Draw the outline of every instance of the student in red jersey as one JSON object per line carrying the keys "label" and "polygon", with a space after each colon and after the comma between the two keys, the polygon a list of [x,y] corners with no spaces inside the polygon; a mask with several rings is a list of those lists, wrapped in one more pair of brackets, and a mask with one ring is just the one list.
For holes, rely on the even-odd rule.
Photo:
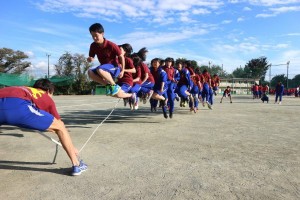
{"label": "student in red jersey", "polygon": [[220,79],[218,75],[216,74],[214,74],[211,81],[212,85],[213,92],[216,97],[218,89],[218,88],[220,84]]}
{"label": "student in red jersey", "polygon": [[194,113],[196,113],[198,109],[199,99],[198,97],[199,93],[199,88],[203,87],[202,86],[200,79],[200,77],[196,72],[195,75],[191,77],[191,78],[193,82],[193,86],[190,92],[193,97],[193,101],[190,101],[189,103],[190,111],[194,111]]}
{"label": "student in red jersey", "polygon": [[88,62],[92,62],[96,54],[101,65],[90,69],[88,72],[89,77],[94,81],[106,86],[106,95],[110,95],[114,97],[123,98],[127,98],[132,97],[133,94],[125,93],[120,87],[120,86],[115,83],[114,78],[122,78],[124,74],[125,66],[125,59],[119,47],[114,43],[104,38],[104,30],[103,26],[99,23],[94,23],[96,24],[91,25],[89,29],[91,35],[94,41],[90,46],[89,55],[87,59]]}
{"label": "student in red jersey", "polygon": [[33,87],[28,87],[22,86],[16,87],[8,87],[0,89],[0,125],[9,125],[41,131],[48,131],[56,133],[63,147],[70,159],[73,165],[71,175],[80,175],[83,171],[87,170],[87,165],[83,163],[83,160],[79,161],[77,157],[78,151],[74,146],[67,130],[58,113],[52,97],[54,90],[54,86],[48,79],[41,79],[36,81]]}
{"label": "student in red jersey", "polygon": [[230,98],[230,103],[232,103],[231,94],[231,90],[230,86],[227,86],[227,87],[223,93],[223,95],[221,99],[220,103],[222,103],[223,98],[227,96]]}
{"label": "student in red jersey", "polygon": [[[118,78],[117,82],[118,84],[125,93],[130,93],[133,86],[133,76],[132,74],[136,73],[136,70],[134,66],[133,61],[130,57],[130,56],[132,52],[132,47],[130,44],[126,43],[119,46],[121,50],[124,55],[125,59],[125,66],[124,73],[122,78]],[[125,107],[128,101],[129,101],[129,98],[125,98],[123,99],[124,103],[124,105]],[[134,102],[137,99],[133,98],[137,95],[132,95],[134,96],[130,98],[130,101]]]}
{"label": "student in red jersey", "polygon": [[210,104],[211,98],[210,100],[211,86],[211,77],[207,70],[208,69],[204,69],[202,75],[203,79],[202,81],[203,85],[202,98],[203,102],[203,106],[205,106],[205,102],[210,110],[211,108],[212,110],[211,102]]}
{"label": "student in red jersey", "polygon": [[199,103],[200,101],[203,105],[202,94],[203,88],[203,84],[204,78],[201,72],[200,68],[196,68],[195,72],[198,76],[200,80],[200,86],[198,95]]}
{"label": "student in red jersey", "polygon": [[141,49],[140,49],[136,55],[140,58],[139,64],[141,71],[141,87],[139,91],[138,96],[142,98],[144,104],[146,103],[147,99],[150,99],[153,93],[153,89],[155,82],[154,78],[150,71],[148,66],[144,63],[146,60],[146,55],[148,52],[148,51],[145,47]]}
{"label": "student in red jersey", "polygon": [[162,66],[162,68],[167,74],[167,79],[166,83],[168,99],[169,113],[169,117],[172,118],[173,116],[174,109],[175,105],[175,97],[174,86],[176,82],[175,77],[175,68],[173,67],[174,65],[174,59],[170,57],[167,57],[165,60],[165,66]]}

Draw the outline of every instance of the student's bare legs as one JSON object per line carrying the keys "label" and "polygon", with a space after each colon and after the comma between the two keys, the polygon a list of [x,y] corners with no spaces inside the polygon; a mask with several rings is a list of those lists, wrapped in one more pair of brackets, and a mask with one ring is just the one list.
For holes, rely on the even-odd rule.
{"label": "student's bare legs", "polygon": [[105,86],[106,85],[107,85],[106,79],[105,81],[102,77],[99,77],[101,76],[96,74],[91,70],[89,70],[88,73],[89,76],[92,80]]}
{"label": "student's bare legs", "polygon": [[63,122],[54,118],[54,120],[53,122],[48,129],[48,131],[55,132],[58,136],[61,143],[64,149],[71,160],[72,164],[75,166],[79,166],[79,162],[77,156],[78,152],[76,148],[74,147],[70,136]]}
{"label": "student's bare legs", "polygon": [[166,99],[162,96],[154,92],[155,93],[153,93],[151,98],[157,100],[164,100]]}
{"label": "student's bare legs", "polygon": [[97,69],[97,73],[110,84],[113,85],[115,85],[116,84],[110,73],[101,69]]}
{"label": "student's bare legs", "polygon": [[133,93],[128,93],[124,92],[121,88],[118,93],[114,95],[113,96],[113,97],[120,98],[131,98],[133,95]]}

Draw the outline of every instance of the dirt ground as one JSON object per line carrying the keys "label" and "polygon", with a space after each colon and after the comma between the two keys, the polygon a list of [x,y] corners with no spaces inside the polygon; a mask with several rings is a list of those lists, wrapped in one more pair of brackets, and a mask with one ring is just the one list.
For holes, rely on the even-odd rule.
{"label": "dirt ground", "polygon": [[[165,200],[174,199],[178,200],[191,199],[264,199],[289,199],[293,200],[300,199],[300,134],[299,130],[300,98],[284,97],[282,105],[274,104],[274,96],[270,96],[270,103],[263,103],[259,100],[254,100],[249,96],[233,96],[233,101],[231,105],[228,99],[224,99],[222,105],[218,94],[212,110],[201,106],[196,114],[191,112],[186,108],[180,108],[176,102],[176,109],[173,119],[164,119],[160,110],[156,113],[150,113],[149,104],[140,104],[140,109],[133,112],[120,101],[112,114],[99,128],[81,152],[81,157],[89,166],[88,170],[81,175],[76,177],[69,176],[71,164],[63,149],[59,148],[55,164],[51,163],[54,158],[56,145],[36,132],[24,130],[9,126],[0,126],[0,200],[6,200],[21,199],[30,200],[103,199],[152,199]],[[111,111],[119,99],[103,96],[54,96],[59,111],[69,130],[75,146],[80,149],[100,123]],[[51,132],[46,134],[57,139]]]}

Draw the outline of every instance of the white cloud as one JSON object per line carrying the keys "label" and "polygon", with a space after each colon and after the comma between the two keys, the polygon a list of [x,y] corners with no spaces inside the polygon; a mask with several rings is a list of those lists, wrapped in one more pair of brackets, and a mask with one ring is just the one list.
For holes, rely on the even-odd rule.
{"label": "white cloud", "polygon": [[243,17],[239,17],[237,20],[237,22],[241,22],[245,20]]}
{"label": "white cloud", "polygon": [[269,6],[284,5],[291,4],[300,3],[300,1],[298,0],[249,0],[249,3],[254,5],[263,6]]}
{"label": "white cloud", "polygon": [[248,7],[244,7],[243,10],[246,11],[251,11],[252,9]]}
{"label": "white cloud", "polygon": [[229,20],[224,20],[220,23],[225,24],[229,24],[233,21]]}

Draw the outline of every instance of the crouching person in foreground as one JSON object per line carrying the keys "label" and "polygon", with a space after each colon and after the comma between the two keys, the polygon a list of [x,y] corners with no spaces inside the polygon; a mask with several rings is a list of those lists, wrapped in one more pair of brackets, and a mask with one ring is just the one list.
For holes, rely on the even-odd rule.
{"label": "crouching person in foreground", "polygon": [[87,165],[81,160],[79,161],[77,157],[78,151],[73,145],[71,138],[64,124],[61,120],[52,97],[54,90],[54,86],[48,79],[38,79],[33,86],[34,87],[18,86],[7,87],[0,89],[0,125],[9,125],[42,131],[48,131],[56,133],[62,145],[73,165],[71,175],[80,175],[83,171],[87,170]]}

